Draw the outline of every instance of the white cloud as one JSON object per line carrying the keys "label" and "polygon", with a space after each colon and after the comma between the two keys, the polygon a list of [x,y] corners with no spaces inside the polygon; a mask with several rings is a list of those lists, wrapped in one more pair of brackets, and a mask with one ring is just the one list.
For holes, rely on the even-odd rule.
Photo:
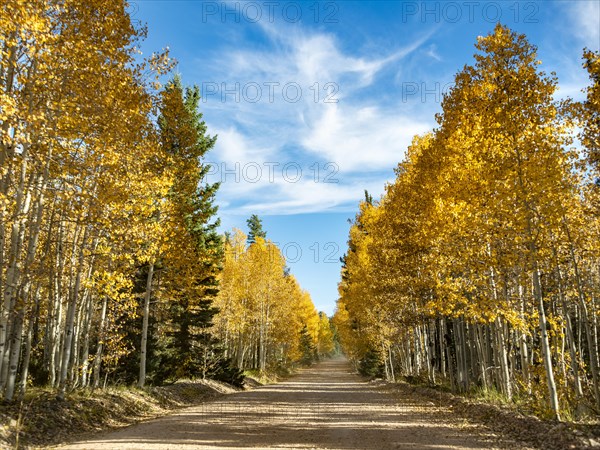
{"label": "white cloud", "polygon": [[335,104],[331,104],[309,125],[310,133],[302,140],[302,144],[310,151],[338,164],[343,171],[357,171],[365,168],[376,169],[383,169],[395,166],[403,157],[405,151],[415,134],[423,133],[430,128],[428,123],[420,122],[398,112],[383,111],[375,106],[347,106]]}
{"label": "white cloud", "polygon": [[339,183],[314,182],[309,174],[296,182],[292,182],[277,178],[275,182],[267,186],[266,183],[262,183],[260,194],[253,196],[252,201],[236,208],[236,214],[247,215],[252,212],[261,215],[282,215],[317,212],[326,210],[330,212],[355,211],[357,203],[364,197],[364,190],[377,194],[383,192],[384,183],[380,175],[358,180],[344,180],[343,175],[339,176]]}
{"label": "white cloud", "polygon": [[437,48],[435,44],[431,44],[428,49],[426,54],[435,60],[441,63],[442,59],[437,52]]}
{"label": "white cloud", "polygon": [[[556,71],[559,81],[558,88],[554,98],[564,98],[569,97],[579,101],[584,99],[586,94],[581,91],[590,83],[587,72],[583,67],[582,51],[584,47],[594,50],[600,50],[600,0],[582,0],[578,1],[561,2],[558,10],[564,14],[557,15],[555,28],[558,36],[565,35],[566,39],[558,39],[557,43],[547,45],[539,50],[549,55],[548,60],[544,59],[544,67],[547,72],[551,70]],[[546,65],[549,61],[550,65]]]}
{"label": "white cloud", "polygon": [[268,160],[275,152],[275,147],[271,146],[252,140],[235,128],[231,127],[221,130],[215,127],[218,137],[214,155],[217,154],[220,161],[233,163],[238,162],[242,163],[255,162],[261,163]]}
{"label": "white cloud", "polygon": [[596,0],[584,0],[582,1],[574,1],[566,2],[568,13],[575,23],[569,27],[569,31],[576,35],[584,44],[594,50],[600,50],[600,2]]}
{"label": "white cloud", "polygon": [[[204,107],[211,116],[211,129],[217,130],[219,137],[211,157],[229,170],[244,170],[244,165],[257,163],[263,167],[263,174],[257,182],[247,183],[242,172],[239,182],[235,182],[233,174],[228,175],[217,194],[223,212],[282,214],[354,209],[365,188],[380,193],[386,180],[381,171],[389,173],[401,159],[414,134],[427,130],[429,126],[413,118],[410,113],[397,104],[391,109],[380,104],[371,96],[367,102],[362,96],[367,88],[382,92],[376,82],[380,74],[423,45],[434,31],[424,34],[401,48],[389,49],[387,54],[366,56],[343,51],[333,34],[306,30],[299,27],[282,28],[267,22],[258,22],[270,42],[261,48],[236,48],[230,51],[221,51],[219,59],[211,68],[212,81],[223,80],[230,89],[237,81],[242,87],[252,82],[262,86],[263,94],[258,102],[247,102],[242,93],[240,101],[220,101],[216,96],[209,98]],[[279,173],[274,182],[270,181],[264,163],[273,162],[282,165],[294,161],[306,169],[314,163],[334,162],[340,167],[339,184],[313,183],[307,175],[298,183],[285,182]],[[285,101],[281,88],[292,81],[302,88],[301,98],[296,102]],[[333,83],[337,88],[334,98],[339,103],[324,103],[326,83]],[[269,98],[268,83],[279,83],[274,89],[274,98]],[[389,95],[382,95],[383,100],[389,100]],[[206,61],[200,62],[206,70]],[[400,93],[389,93],[394,97]]]}
{"label": "white cloud", "polygon": [[569,82],[559,83],[557,90],[554,96],[556,99],[560,99],[571,98],[577,101],[584,100],[586,95],[583,91],[583,87],[588,83],[588,81],[582,69],[578,67],[580,73],[577,73],[577,75],[573,75]]}

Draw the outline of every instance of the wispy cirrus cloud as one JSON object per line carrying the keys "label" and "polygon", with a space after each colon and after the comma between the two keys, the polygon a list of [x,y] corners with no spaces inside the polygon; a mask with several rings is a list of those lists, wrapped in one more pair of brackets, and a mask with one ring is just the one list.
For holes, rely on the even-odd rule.
{"label": "wispy cirrus cloud", "polygon": [[307,127],[310,131],[302,140],[302,145],[309,151],[315,154],[324,156],[333,161],[339,161],[341,170],[345,172],[354,172],[366,169],[383,169],[392,167],[403,158],[404,152],[415,134],[421,134],[430,128],[430,124],[415,119],[401,113],[383,109],[377,106],[334,104],[329,105],[308,123]]}
{"label": "wispy cirrus cloud", "polygon": [[[219,196],[222,209],[236,210],[245,215],[249,211],[265,214],[284,214],[346,210],[354,209],[365,188],[380,193],[415,133],[421,133],[431,126],[430,121],[419,121],[413,113],[389,98],[401,94],[386,92],[380,100],[376,94],[386,90],[378,80],[387,73],[394,74],[403,59],[426,44],[433,31],[426,32],[399,48],[390,48],[378,55],[343,50],[334,34],[315,30],[261,22],[253,26],[260,29],[266,42],[259,46],[238,46],[219,49],[220,56],[209,68],[214,94],[204,93],[211,129],[217,131],[219,138],[211,159],[231,172],[223,181]],[[278,163],[280,168],[291,161],[304,169],[304,178],[291,183],[279,174],[273,182],[268,179],[269,164]],[[328,163],[334,164],[338,171],[336,183],[313,183],[307,169],[315,164],[322,168]],[[249,183],[243,173],[245,166],[254,178],[256,171],[252,164],[258,164],[264,170],[260,178]],[[242,171],[237,181],[231,170]],[[207,72],[205,61],[199,62]],[[223,95],[223,86],[229,91]]]}
{"label": "wispy cirrus cloud", "polygon": [[557,45],[544,47],[543,51],[550,56],[550,61],[558,75],[559,81],[556,97],[561,98],[569,97],[579,101],[584,99],[585,95],[583,89],[590,84],[587,72],[583,67],[583,48],[588,48],[596,51],[600,50],[600,2],[596,0],[582,0],[578,1],[559,2],[559,11],[563,14],[556,14],[554,18],[555,22],[554,27],[558,36],[562,36]]}
{"label": "wispy cirrus cloud", "polygon": [[573,21],[573,25],[570,27],[570,31],[593,50],[600,50],[600,2],[595,0],[584,0],[578,1],[565,2],[565,6],[567,11],[568,17]]}

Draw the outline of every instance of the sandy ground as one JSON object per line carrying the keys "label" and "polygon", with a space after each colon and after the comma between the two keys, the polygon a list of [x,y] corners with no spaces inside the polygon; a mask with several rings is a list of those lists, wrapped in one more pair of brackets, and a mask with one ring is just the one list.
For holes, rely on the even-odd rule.
{"label": "sandy ground", "polygon": [[450,411],[423,400],[395,395],[376,382],[367,382],[351,372],[348,362],[342,358],[326,361],[307,369],[285,382],[261,387],[257,389],[228,395],[220,400],[181,410],[174,414],[60,448],[65,449],[188,449],[280,448],[357,449],[458,449],[521,448],[518,444],[502,440],[481,426],[471,424]]}

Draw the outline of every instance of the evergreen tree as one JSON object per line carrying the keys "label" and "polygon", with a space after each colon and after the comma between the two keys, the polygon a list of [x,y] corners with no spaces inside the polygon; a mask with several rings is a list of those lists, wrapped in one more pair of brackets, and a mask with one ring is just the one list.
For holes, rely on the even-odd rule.
{"label": "evergreen tree", "polygon": [[313,339],[308,330],[308,326],[304,325],[300,332],[300,338],[299,345],[301,354],[300,363],[304,365],[310,365],[318,358],[317,354],[317,350],[314,344]]}
{"label": "evergreen tree", "polygon": [[261,238],[266,239],[266,231],[263,230],[262,225],[262,221],[257,215],[253,214],[247,221],[248,226],[249,230],[247,241],[249,245],[255,243],[257,238]]}
{"label": "evergreen tree", "polygon": [[165,89],[161,114],[158,120],[163,148],[171,156],[174,182],[169,195],[171,222],[170,226],[171,234],[168,249],[164,256],[166,293],[169,306],[168,314],[169,320],[166,329],[166,350],[163,356],[162,373],[158,374],[157,379],[174,379],[182,377],[205,377],[228,370],[229,362],[216,350],[220,343],[211,335],[212,319],[219,310],[211,305],[218,292],[218,275],[221,269],[224,255],[222,237],[216,232],[220,220],[214,219],[217,209],[213,199],[220,183],[208,184],[203,183],[210,167],[203,161],[204,156],[214,145],[216,138],[209,136],[201,114],[198,110],[200,95],[197,85],[183,90],[179,78],[175,78]]}
{"label": "evergreen tree", "polygon": [[370,348],[369,348],[365,354],[364,357],[359,360],[358,366],[358,370],[361,375],[368,377],[373,377],[378,378],[384,376],[384,366],[381,355],[376,351]]}

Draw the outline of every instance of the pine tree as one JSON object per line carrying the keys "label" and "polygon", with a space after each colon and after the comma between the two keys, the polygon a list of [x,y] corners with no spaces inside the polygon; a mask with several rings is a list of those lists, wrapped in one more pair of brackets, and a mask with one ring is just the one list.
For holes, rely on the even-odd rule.
{"label": "pine tree", "polygon": [[263,230],[262,226],[262,222],[257,215],[253,214],[247,221],[248,226],[249,230],[247,241],[249,245],[255,243],[257,238],[261,238],[266,239],[266,231]]}
{"label": "pine tree", "polygon": [[221,269],[224,254],[222,238],[217,232],[219,221],[214,219],[217,209],[214,199],[219,183],[207,185],[204,180],[210,167],[202,161],[206,154],[214,145],[216,138],[209,136],[201,114],[198,110],[200,99],[198,86],[182,89],[180,78],[176,78],[165,87],[163,103],[158,121],[163,149],[170,155],[173,174],[173,184],[168,196],[169,206],[167,211],[170,234],[162,261],[165,267],[165,291],[162,295],[168,303],[167,315],[169,319],[165,333],[167,337],[163,368],[167,368],[158,378],[199,377],[210,376],[222,363],[215,365],[213,359],[221,357],[215,349],[220,345],[211,332],[213,316],[219,311],[213,305],[213,301],[218,292],[218,275]]}
{"label": "pine tree", "polygon": [[316,345],[315,347],[312,336],[310,334],[306,325],[304,325],[300,332],[299,348],[301,353],[300,363],[304,365],[309,365],[313,363],[318,358]]}

